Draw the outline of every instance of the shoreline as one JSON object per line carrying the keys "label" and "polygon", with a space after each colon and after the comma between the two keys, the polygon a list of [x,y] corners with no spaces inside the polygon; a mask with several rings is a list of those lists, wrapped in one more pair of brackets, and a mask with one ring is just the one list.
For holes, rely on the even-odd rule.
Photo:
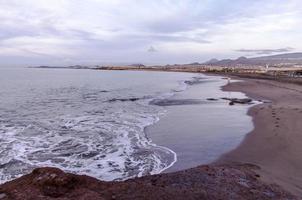
{"label": "shoreline", "polygon": [[[242,105],[230,106],[229,101],[221,98],[247,98],[246,95],[240,92],[225,92],[220,88],[228,83],[227,79],[221,76],[213,76],[193,74],[196,82],[188,85],[188,88],[180,93],[176,93],[173,97],[168,98],[163,108],[166,110],[166,114],[160,118],[160,120],[145,129],[146,136],[155,144],[166,147],[177,153],[177,162],[169,168],[164,170],[162,173],[166,173],[180,171],[198,166],[212,163],[225,153],[230,151],[238,146],[242,141],[247,133],[253,129],[252,118],[245,114],[252,105]],[[193,103],[185,100],[190,99]],[[175,106],[173,102],[178,103]],[[172,102],[172,106],[168,105]]]}
{"label": "shoreline", "polygon": [[[211,199],[215,198],[252,199],[256,198],[263,199],[299,199],[289,193],[302,197],[301,182],[302,162],[299,158],[302,147],[302,139],[299,133],[301,126],[298,122],[302,115],[302,94],[302,86],[262,79],[248,79],[229,75],[245,82],[238,82],[227,84],[221,88],[225,91],[239,91],[244,93],[248,96],[257,100],[258,98],[270,100],[273,102],[252,106],[247,113],[253,118],[254,128],[245,138],[237,148],[223,155],[214,163],[172,173],[153,175],[120,182],[105,182],[86,176],[68,174],[53,168],[44,168],[36,169],[30,174],[6,183],[0,186],[0,200],[17,199],[38,199],[39,194],[48,199],[60,197],[68,199],[73,199],[78,197],[98,199],[129,199],[157,199],[164,196],[170,199],[181,199],[185,197],[189,199]],[[229,76],[226,74],[215,74],[221,76]],[[285,145],[284,141],[293,143]],[[153,195],[149,196],[151,191]]]}
{"label": "shoreline", "polygon": [[280,82],[271,80],[255,79],[251,79],[236,77],[244,82],[230,83],[221,88],[225,91],[239,91],[244,93],[251,98],[256,99],[260,98],[270,100],[272,103],[265,103],[253,106],[249,110],[247,114],[253,118],[254,129],[246,135],[244,139],[238,147],[220,157],[214,164],[251,163],[262,168],[256,171],[261,174],[262,180],[268,183],[278,184],[290,192],[302,198],[302,161],[301,156],[297,153],[302,151],[302,137],[299,133],[302,127],[298,120],[302,118],[302,111],[301,107],[302,93],[302,87],[295,84]]}

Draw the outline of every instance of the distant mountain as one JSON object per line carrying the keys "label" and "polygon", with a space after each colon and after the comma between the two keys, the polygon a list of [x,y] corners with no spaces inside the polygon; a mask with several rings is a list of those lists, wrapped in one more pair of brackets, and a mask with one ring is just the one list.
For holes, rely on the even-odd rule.
{"label": "distant mountain", "polygon": [[295,53],[291,53],[281,54],[269,56],[265,56],[253,58],[254,59],[259,59],[257,60],[264,59],[296,59],[301,60],[302,58],[302,51],[301,53],[299,52]]}
{"label": "distant mountain", "polygon": [[212,64],[218,62],[219,60],[215,58],[212,59],[204,63],[205,64]]}
{"label": "distant mountain", "polygon": [[243,57],[240,57],[236,60],[239,62],[245,62],[249,59],[248,58],[241,56]]}
{"label": "distant mountain", "polygon": [[189,64],[187,65],[200,65],[200,63],[198,62],[194,62]]}
{"label": "distant mountain", "polygon": [[240,57],[236,59],[225,59],[221,60],[213,59],[202,64],[204,64],[218,66],[226,66],[247,65],[285,65],[283,66],[302,64],[302,53],[288,53],[286,54],[282,54],[269,56],[255,57],[252,58]]}

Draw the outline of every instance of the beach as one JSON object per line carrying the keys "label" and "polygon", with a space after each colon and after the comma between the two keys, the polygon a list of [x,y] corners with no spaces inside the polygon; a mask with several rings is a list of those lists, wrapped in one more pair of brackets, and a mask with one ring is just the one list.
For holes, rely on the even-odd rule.
{"label": "beach", "polygon": [[[248,163],[256,165],[261,168],[256,171],[261,175],[261,179],[270,184],[276,184],[296,195],[302,197],[302,161],[301,157],[302,147],[302,123],[299,122],[302,118],[302,87],[297,84],[289,83],[273,80],[259,79],[259,77],[250,75],[250,78],[245,78],[238,76],[229,76],[235,80],[240,80],[222,86],[222,90],[227,92],[241,92],[254,100],[265,102],[249,107],[247,114],[252,118],[253,126],[252,131],[248,132],[238,147],[226,153],[212,163],[215,164],[229,164]],[[189,166],[192,167],[197,163],[202,164],[204,153],[199,151],[191,152],[199,148],[195,148],[191,146],[203,140],[191,132],[202,134],[204,130],[201,118],[205,118],[208,116],[201,116],[202,108],[195,107],[190,109],[186,107],[175,113],[177,108],[171,111],[171,115],[184,116],[184,120],[179,120],[180,117],[167,117],[158,123],[149,128],[154,135],[151,134],[156,143],[180,149],[180,163],[175,163],[172,167],[165,171],[166,173],[177,171]],[[171,120],[181,121],[187,125],[182,128],[173,128],[175,125],[171,125],[169,129],[172,133],[165,130],[166,124],[172,124]],[[229,112],[231,121],[224,119],[230,123],[238,123]],[[184,144],[182,148],[176,147],[175,143],[180,144]],[[189,137],[194,138],[198,141],[192,140],[186,140]],[[204,89],[199,86],[199,90]],[[198,93],[195,88],[194,92]],[[164,136],[165,140],[161,140]]]}
{"label": "beach", "polygon": [[[300,133],[301,127],[300,121],[302,113],[301,105],[302,95],[302,88],[298,85],[268,80],[231,77],[241,82],[232,82],[222,87],[222,91],[241,92],[256,100],[266,101],[265,103],[254,105],[248,111],[248,116],[252,118],[254,128],[250,133],[245,133],[240,144],[211,163],[179,171],[184,165],[176,165],[162,174],[142,177],[119,182],[104,182],[91,177],[69,174],[53,168],[44,168],[36,169],[30,174],[6,183],[0,186],[0,196],[4,199],[33,199],[41,195],[47,199],[59,198],[72,199],[76,197],[80,199],[156,199],[160,198],[173,199],[279,199],[301,199],[302,168],[301,151],[302,137]],[[189,160],[200,164],[197,158],[198,152],[194,152],[196,158]],[[230,109],[236,109],[237,105],[233,106],[229,105]],[[194,105],[190,105],[189,109],[195,110]],[[228,123],[237,123],[235,120]],[[160,137],[154,143],[160,141]],[[27,195],[30,191],[31,195]]]}
{"label": "beach", "polygon": [[302,33],[302,0],[279,1],[269,0],[262,1],[176,0],[139,0],[93,0],[83,1],[61,0],[34,0],[18,1],[0,0],[0,184],[0,200],[302,200],[302,46],[300,42]]}
{"label": "beach", "polygon": [[186,90],[179,92],[165,100],[164,104],[160,104],[167,112],[161,117],[159,121],[152,125],[147,127],[145,131],[148,138],[150,138],[155,144],[169,148],[176,153],[177,158],[175,163],[169,169],[162,171],[165,173],[174,172],[195,167],[204,164],[209,164],[218,159],[223,154],[237,147],[243,140],[246,134],[253,129],[252,117],[247,115],[248,109],[256,104],[237,104],[230,106],[229,101],[222,98],[247,98],[245,94],[240,92],[233,92],[222,91],[221,87],[227,84],[228,80],[223,77],[202,75],[196,74],[198,78],[190,84],[188,84]]}
{"label": "beach", "polygon": [[302,161],[301,157],[302,147],[302,125],[301,121],[302,117],[302,87],[296,84],[282,83],[276,81],[255,79],[242,79],[243,82],[230,83],[222,88],[226,91],[240,91],[255,99],[266,99],[272,101],[271,103],[266,103],[254,106],[249,110],[248,115],[252,116],[254,125],[254,130],[249,133],[241,144],[237,148],[221,157],[216,163],[251,163],[261,167],[259,171],[263,180],[269,183],[276,183],[292,193],[302,197]]}

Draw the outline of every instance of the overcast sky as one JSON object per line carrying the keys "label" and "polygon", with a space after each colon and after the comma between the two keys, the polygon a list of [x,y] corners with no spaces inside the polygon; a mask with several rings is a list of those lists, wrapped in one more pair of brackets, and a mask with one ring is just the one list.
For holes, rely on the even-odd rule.
{"label": "overcast sky", "polygon": [[153,64],[199,62],[207,60],[213,57],[222,58],[244,56],[267,55],[286,52],[302,51],[302,0],[160,0],[8,0],[0,0],[0,66],[17,65],[59,65],[82,64],[123,63],[142,63]]}

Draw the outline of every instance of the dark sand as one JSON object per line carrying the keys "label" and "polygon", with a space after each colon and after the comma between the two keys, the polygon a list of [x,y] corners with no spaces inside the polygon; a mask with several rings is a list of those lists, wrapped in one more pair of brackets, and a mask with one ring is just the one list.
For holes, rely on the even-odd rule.
{"label": "dark sand", "polygon": [[267,80],[248,79],[244,82],[232,83],[222,88],[227,91],[240,91],[245,93],[249,96],[256,99],[267,99],[272,101],[272,103],[258,105],[253,107],[249,110],[248,114],[253,117],[253,121],[255,127],[253,131],[249,133],[239,147],[221,157],[216,163],[231,163],[235,162],[244,163],[252,163],[261,167],[260,173],[263,181],[280,185],[285,189],[302,198],[302,86],[291,84]]}
{"label": "dark sand", "polygon": [[[177,162],[171,167],[164,171],[164,173],[173,172],[195,167],[202,164],[208,164],[218,159],[224,153],[236,148],[243,140],[246,134],[253,129],[252,118],[246,114],[251,105],[239,105],[229,106],[229,101],[219,99],[223,97],[245,97],[244,94],[235,92],[224,92],[220,90],[220,87],[227,84],[227,80],[216,78],[216,82],[211,79],[198,84],[190,85],[187,90],[176,94],[176,95],[160,104],[166,106],[167,113],[154,125],[147,127],[146,131],[147,135],[155,144],[166,147],[174,151],[177,155]],[[217,101],[210,101],[206,99],[214,97]]]}
{"label": "dark sand", "polygon": [[[255,129],[249,133],[239,147],[223,156],[215,163],[178,172],[137,178],[121,182],[102,182],[90,177],[68,174],[64,173],[58,169],[49,168],[37,169],[30,174],[4,184],[0,186],[0,200],[38,200],[42,199],[49,200],[94,199],[98,200],[113,199],[123,199],[127,200],[142,199],[239,199],[285,199],[298,199],[287,193],[283,189],[272,183],[276,183],[293,193],[301,196],[302,170],[302,133],[302,117],[302,90],[301,86],[287,84],[263,80],[249,80],[245,82],[228,84],[224,89],[234,91],[243,91],[253,98],[270,99],[272,103],[255,106],[248,112],[253,118]],[[254,165],[248,164],[236,164],[245,162],[257,164],[261,169]]]}

